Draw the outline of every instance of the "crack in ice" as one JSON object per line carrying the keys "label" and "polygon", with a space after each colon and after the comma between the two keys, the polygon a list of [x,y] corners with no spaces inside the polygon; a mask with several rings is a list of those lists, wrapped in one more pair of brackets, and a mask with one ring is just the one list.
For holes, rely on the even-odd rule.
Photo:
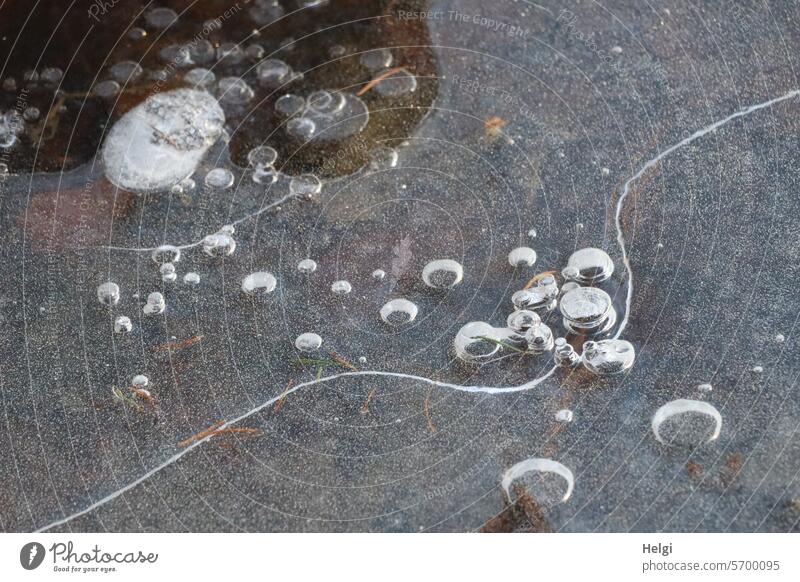
{"label": "crack in ice", "polygon": [[[618,339],[629,320],[633,288],[633,274],[627,253],[621,223],[621,215],[623,204],[630,191],[631,184],[640,178],[648,171],[673,152],[685,146],[736,119],[800,95],[800,90],[794,90],[777,98],[742,109],[695,132],[688,137],[667,148],[646,163],[630,178],[625,182],[616,208],[615,221],[618,243],[621,249],[623,262],[627,272],[627,293],[625,314],[614,337]],[[498,394],[518,392],[531,389],[551,376],[557,368],[553,367],[544,375],[521,385],[506,387],[466,386],[433,380],[429,378],[394,372],[370,371],[360,371],[346,372],[298,384],[291,388],[219,426],[220,430],[231,426],[248,418],[288,395],[303,388],[347,377],[368,376],[388,377],[422,382],[437,387],[472,393]],[[78,517],[89,513],[134,488],[184,456],[210,439],[214,435],[208,435],[183,449],[125,486],[94,502],[85,508],[63,518],[52,522],[36,530],[37,533],[65,524]],[[236,224],[253,217],[279,204],[292,196],[291,194],[282,199],[238,220]],[[142,251],[155,249],[134,249],[111,247],[103,247],[112,250]],[[178,248],[190,248],[201,244],[198,242]]]}

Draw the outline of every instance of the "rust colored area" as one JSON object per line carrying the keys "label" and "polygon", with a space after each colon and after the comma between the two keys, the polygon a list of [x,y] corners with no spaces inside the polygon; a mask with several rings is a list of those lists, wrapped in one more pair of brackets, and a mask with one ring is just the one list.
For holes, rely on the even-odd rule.
{"label": "rust colored area", "polygon": [[19,228],[25,230],[25,237],[35,250],[74,250],[102,245],[108,243],[114,220],[126,216],[134,206],[136,195],[117,188],[104,179],[89,182],[82,188],[74,188],[43,192],[33,195],[25,211],[17,217],[16,222]]}

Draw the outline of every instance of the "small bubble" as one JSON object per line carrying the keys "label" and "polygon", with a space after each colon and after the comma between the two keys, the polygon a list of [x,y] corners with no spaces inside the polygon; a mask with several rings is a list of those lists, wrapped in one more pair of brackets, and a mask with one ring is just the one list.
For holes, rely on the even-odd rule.
{"label": "small bubble", "polygon": [[159,292],[153,292],[148,295],[146,303],[143,307],[143,311],[145,315],[155,315],[162,314],[166,308],[166,303],[163,295]]}
{"label": "small bubble", "polygon": [[286,124],[286,128],[288,133],[297,139],[306,140],[310,139],[316,131],[316,124],[313,120],[306,117],[296,117],[289,120]]}
{"label": "small bubble", "polygon": [[212,257],[219,257],[230,256],[236,249],[237,244],[233,237],[221,231],[205,237],[202,242],[203,249],[205,254]]}
{"label": "small bubble", "polygon": [[187,272],[183,278],[183,283],[190,285],[198,285],[200,281],[200,277],[198,273],[194,272]]}
{"label": "small bubble", "polygon": [[654,415],[651,422],[651,428],[657,440],[662,443],[672,445],[678,445],[695,446],[710,442],[719,437],[722,425],[722,418],[718,410],[707,402],[685,399],[678,399],[670,402],[659,408]]}
{"label": "small bubble", "polygon": [[115,80],[121,83],[126,83],[134,81],[142,75],[143,71],[142,67],[137,62],[128,60],[119,62],[110,67],[109,72]]}
{"label": "small bubble", "polygon": [[632,344],[624,340],[614,339],[584,342],[582,361],[587,370],[597,375],[605,375],[621,373],[631,368],[635,359],[635,350]]}
{"label": "small bubble", "polygon": [[760,374],[761,373],[763,373],[764,369],[762,366],[758,365],[757,365],[752,368],[752,372]]}
{"label": "small bubble", "polygon": [[285,62],[278,59],[266,59],[259,64],[256,69],[257,78],[261,84],[276,86],[280,85],[290,77],[292,70]]}
{"label": "small bubble", "polygon": [[216,81],[216,77],[213,72],[205,68],[193,68],[184,75],[184,81],[197,87],[209,87]]}
{"label": "small bubble", "polygon": [[317,267],[317,263],[313,260],[309,258],[307,258],[300,261],[297,266],[297,270],[302,273],[306,274],[310,274],[316,271]]}
{"label": "small bubble", "polygon": [[713,389],[712,385],[709,383],[702,383],[697,386],[697,390],[704,393],[710,393]]}
{"label": "small bubble", "polygon": [[209,188],[216,189],[225,189],[229,188],[234,184],[235,178],[233,174],[230,170],[223,168],[215,168],[210,171],[207,174],[204,181]]}
{"label": "small bubble", "polygon": [[174,10],[167,8],[155,8],[147,13],[145,17],[146,22],[149,27],[157,29],[165,29],[177,21],[178,17]]}
{"label": "small bubble", "polygon": [[775,341],[779,343],[783,343],[785,340],[785,336],[782,334],[777,334],[775,337]]}
{"label": "small bubble", "polygon": [[158,264],[171,263],[179,262],[181,257],[181,250],[177,247],[173,245],[162,245],[153,250],[151,256],[152,260]]}
{"label": "small bubble", "polygon": [[528,267],[532,266],[536,262],[537,256],[536,252],[534,249],[527,247],[518,247],[509,252],[508,257],[508,261],[511,266],[515,268]]}
{"label": "small bubble", "polygon": [[381,146],[378,147],[370,153],[370,164],[371,168],[376,169],[392,168],[396,167],[399,159],[398,151],[390,147]]}
{"label": "small bubble", "polygon": [[305,100],[302,96],[291,94],[285,94],[278,98],[275,103],[275,112],[284,117],[290,117],[303,111],[305,107]]}
{"label": "small bubble", "polygon": [[556,412],[555,417],[556,421],[564,423],[572,423],[574,415],[572,411],[567,409],[563,409]]}
{"label": "small bubble", "polygon": [[290,182],[289,187],[290,194],[301,197],[309,198],[319,193],[322,187],[322,183],[319,178],[312,174],[304,174],[293,177]]}
{"label": "small bubble", "polygon": [[463,279],[463,268],[461,264],[454,260],[450,259],[439,259],[427,263],[423,269],[422,274],[423,282],[429,287],[436,289],[447,289],[452,288],[459,284]]}
{"label": "small bubble", "polygon": [[92,93],[97,96],[103,98],[110,98],[117,94],[121,88],[118,82],[113,80],[105,80],[95,85],[92,90]]}
{"label": "small bubble", "polygon": [[114,332],[118,334],[123,334],[130,333],[133,327],[131,319],[128,317],[123,315],[119,315],[115,320],[114,325]]}
{"label": "small bubble", "polygon": [[386,323],[396,326],[413,322],[417,316],[418,312],[418,307],[412,302],[403,298],[399,298],[388,301],[380,310],[380,317]]}
{"label": "small bubble", "polygon": [[382,49],[373,50],[365,52],[361,55],[360,60],[361,64],[373,72],[376,72],[391,66],[393,61],[393,56],[391,51],[387,48],[380,48]]}
{"label": "small bubble", "polygon": [[381,269],[377,269],[373,271],[371,275],[374,279],[378,281],[382,281],[386,276],[386,272]]}
{"label": "small bubble", "polygon": [[331,289],[332,292],[338,295],[344,295],[348,294],[352,291],[352,287],[350,283],[345,280],[337,280],[332,284]]}
{"label": "small bubble", "polygon": [[383,79],[375,86],[375,91],[384,96],[389,97],[398,97],[415,91],[417,87],[417,80],[415,76],[406,69],[401,69]]}
{"label": "small bubble", "polygon": [[277,284],[277,279],[270,273],[265,271],[261,271],[250,274],[243,279],[241,286],[242,291],[246,294],[251,296],[260,295],[265,295],[273,292]]}
{"label": "small bubble", "polygon": [[537,236],[537,231],[535,228],[531,228],[527,233],[530,238],[536,238]]}
{"label": "small bubble", "polygon": [[141,388],[145,387],[149,385],[149,378],[144,375],[140,374],[135,376],[131,379],[131,383],[134,387]]}
{"label": "small bubble", "polygon": [[161,265],[159,270],[162,276],[162,282],[173,282],[177,279],[177,275],[175,265],[172,263],[165,263]]}
{"label": "small bubble", "polygon": [[360,356],[358,359],[359,363],[363,364],[367,363],[367,358],[364,356]]}
{"label": "small bubble", "polygon": [[115,305],[120,301],[120,289],[117,284],[109,281],[101,284],[97,288],[97,295],[98,299],[101,304],[110,306]]}
{"label": "small bubble", "polygon": [[250,150],[247,156],[249,164],[255,167],[266,167],[273,166],[277,159],[278,155],[277,151],[273,147],[261,145],[263,146],[258,146]]}
{"label": "small bubble", "polygon": [[299,351],[306,352],[310,352],[315,351],[320,348],[323,340],[317,333],[307,332],[298,336],[295,341],[295,346]]}
{"label": "small bubble", "polygon": [[221,102],[227,103],[233,105],[241,105],[246,103],[252,99],[255,95],[253,89],[247,84],[245,80],[238,77],[227,77],[220,79],[218,85],[218,93]]}

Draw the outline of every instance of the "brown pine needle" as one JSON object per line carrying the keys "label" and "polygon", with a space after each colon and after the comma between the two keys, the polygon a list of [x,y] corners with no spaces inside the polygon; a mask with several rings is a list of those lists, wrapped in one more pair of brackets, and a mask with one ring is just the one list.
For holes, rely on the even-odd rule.
{"label": "brown pine needle", "polygon": [[369,393],[366,400],[363,404],[360,409],[360,414],[369,414],[369,407],[370,403],[374,396],[376,392],[377,388],[373,388]]}
{"label": "brown pine needle", "polygon": [[361,96],[373,88],[379,83],[385,79],[404,69],[406,67],[395,67],[387,70],[382,73],[365,84],[356,94],[357,96]]}
{"label": "brown pine needle", "polygon": [[540,280],[547,276],[556,274],[556,270],[551,270],[549,271],[545,271],[536,275],[529,280],[523,288],[523,290],[527,290],[535,284]]}
{"label": "brown pine needle", "polygon": [[258,436],[262,435],[264,433],[260,429],[252,428],[247,428],[228,427],[216,430],[209,435],[213,437],[224,434],[244,434]]}
{"label": "brown pine needle", "polygon": [[294,379],[290,379],[284,391],[276,402],[273,407],[273,412],[279,412],[282,408],[285,402],[286,397],[289,391],[294,384]]}
{"label": "brown pine needle", "polygon": [[178,444],[179,447],[184,447],[189,445],[208,436],[213,435],[223,424],[224,426],[225,421],[220,421],[184,440],[180,441]]}
{"label": "brown pine needle", "polygon": [[501,128],[507,125],[507,121],[499,116],[492,116],[487,118],[484,122],[484,128],[486,135],[492,137],[496,137],[500,132]]}
{"label": "brown pine needle", "polygon": [[194,336],[183,340],[172,342],[168,342],[151,348],[152,352],[157,352],[166,350],[175,351],[192,345],[199,342],[203,339],[204,335],[196,335]]}
{"label": "brown pine needle", "polygon": [[331,360],[335,362],[341,366],[352,371],[358,371],[358,369],[351,363],[335,352],[330,352]]}

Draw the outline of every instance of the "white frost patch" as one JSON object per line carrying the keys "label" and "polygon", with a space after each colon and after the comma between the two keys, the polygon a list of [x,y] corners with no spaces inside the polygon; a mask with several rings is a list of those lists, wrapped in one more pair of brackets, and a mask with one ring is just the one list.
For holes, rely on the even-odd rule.
{"label": "white frost patch", "polygon": [[193,173],[207,151],[222,134],[225,116],[216,99],[208,92],[191,89],[179,89],[154,95],[124,115],[113,127],[107,137],[102,150],[102,160],[107,178],[115,185],[126,190],[143,193],[168,189]]}

